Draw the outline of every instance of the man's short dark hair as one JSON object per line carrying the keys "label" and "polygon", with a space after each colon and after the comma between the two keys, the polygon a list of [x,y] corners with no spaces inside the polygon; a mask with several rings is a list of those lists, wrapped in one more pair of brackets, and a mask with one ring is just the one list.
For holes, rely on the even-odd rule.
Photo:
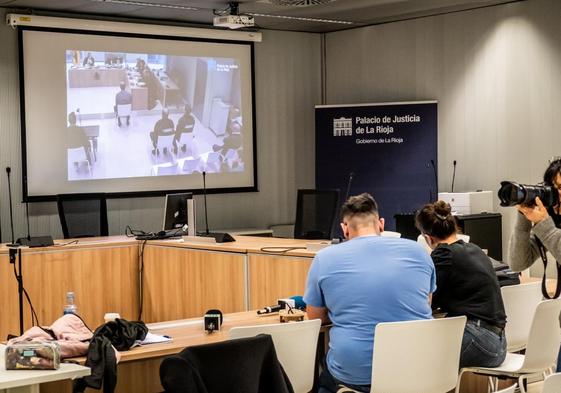
{"label": "man's short dark hair", "polygon": [[340,216],[342,221],[346,217],[373,215],[378,216],[378,206],[375,200],[370,194],[366,193],[362,193],[362,194],[355,196],[350,197],[342,206]]}

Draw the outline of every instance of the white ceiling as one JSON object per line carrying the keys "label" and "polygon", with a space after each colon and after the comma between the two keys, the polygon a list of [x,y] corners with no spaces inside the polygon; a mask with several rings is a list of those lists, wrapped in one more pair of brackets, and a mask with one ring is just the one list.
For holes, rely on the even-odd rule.
{"label": "white ceiling", "polygon": [[[282,6],[271,4],[269,0],[238,0],[240,13],[266,14],[271,16],[255,16],[255,20],[259,28],[316,32],[327,32],[360,26],[464,10],[513,2],[513,0],[333,0],[327,4],[300,7],[292,6]],[[228,8],[228,1],[224,0],[0,0],[0,6],[12,11],[41,13],[50,12],[60,12],[78,14],[92,14],[102,16],[163,20],[164,21],[212,25],[213,9],[222,10]],[[278,18],[283,17],[293,17],[336,20],[354,22],[350,25],[315,21]]]}

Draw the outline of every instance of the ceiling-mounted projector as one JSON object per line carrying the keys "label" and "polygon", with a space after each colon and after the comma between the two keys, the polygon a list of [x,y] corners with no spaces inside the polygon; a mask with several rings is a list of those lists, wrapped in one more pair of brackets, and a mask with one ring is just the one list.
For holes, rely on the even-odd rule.
{"label": "ceiling-mounted projector", "polygon": [[216,27],[223,27],[231,29],[237,29],[245,27],[254,27],[254,17],[250,15],[224,15],[222,16],[215,16],[212,24]]}

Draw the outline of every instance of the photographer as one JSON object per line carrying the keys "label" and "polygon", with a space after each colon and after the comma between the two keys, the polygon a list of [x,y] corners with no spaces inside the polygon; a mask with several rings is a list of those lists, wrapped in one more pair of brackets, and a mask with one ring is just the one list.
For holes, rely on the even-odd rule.
{"label": "photographer", "polygon": [[[554,205],[546,208],[539,197],[535,197],[535,206],[521,205],[516,205],[520,214],[517,215],[515,227],[509,242],[509,264],[514,271],[521,271],[529,267],[539,258],[545,261],[545,250],[549,251],[557,261],[561,261],[561,217],[559,207],[559,199],[561,199],[561,158],[556,158],[550,164],[546,170],[543,178],[545,185],[552,187],[558,192],[560,197]],[[557,365],[557,372],[561,371],[561,350]]]}
{"label": "photographer", "polygon": [[[559,203],[551,207],[546,208],[543,204],[539,197],[535,198],[535,206],[518,205],[516,206],[520,214],[517,215],[516,224],[509,243],[509,262],[512,269],[516,271],[521,271],[531,266],[540,256],[540,251],[539,242],[553,255],[556,260],[561,261],[561,216],[559,210]],[[551,162],[544,174],[544,183],[556,189],[561,197],[561,158],[558,158]]]}

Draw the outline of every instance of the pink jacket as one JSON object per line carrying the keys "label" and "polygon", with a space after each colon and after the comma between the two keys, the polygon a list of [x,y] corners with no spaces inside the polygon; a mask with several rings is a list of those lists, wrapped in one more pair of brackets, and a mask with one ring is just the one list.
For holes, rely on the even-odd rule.
{"label": "pink jacket", "polygon": [[[91,331],[79,317],[73,314],[67,314],[56,320],[49,328],[43,328],[35,326],[26,331],[22,336],[11,339],[8,344],[18,343],[28,341],[56,341],[59,345],[61,349],[61,359],[86,355],[88,350],[89,342],[93,335]],[[49,329],[53,334],[49,334]]]}

